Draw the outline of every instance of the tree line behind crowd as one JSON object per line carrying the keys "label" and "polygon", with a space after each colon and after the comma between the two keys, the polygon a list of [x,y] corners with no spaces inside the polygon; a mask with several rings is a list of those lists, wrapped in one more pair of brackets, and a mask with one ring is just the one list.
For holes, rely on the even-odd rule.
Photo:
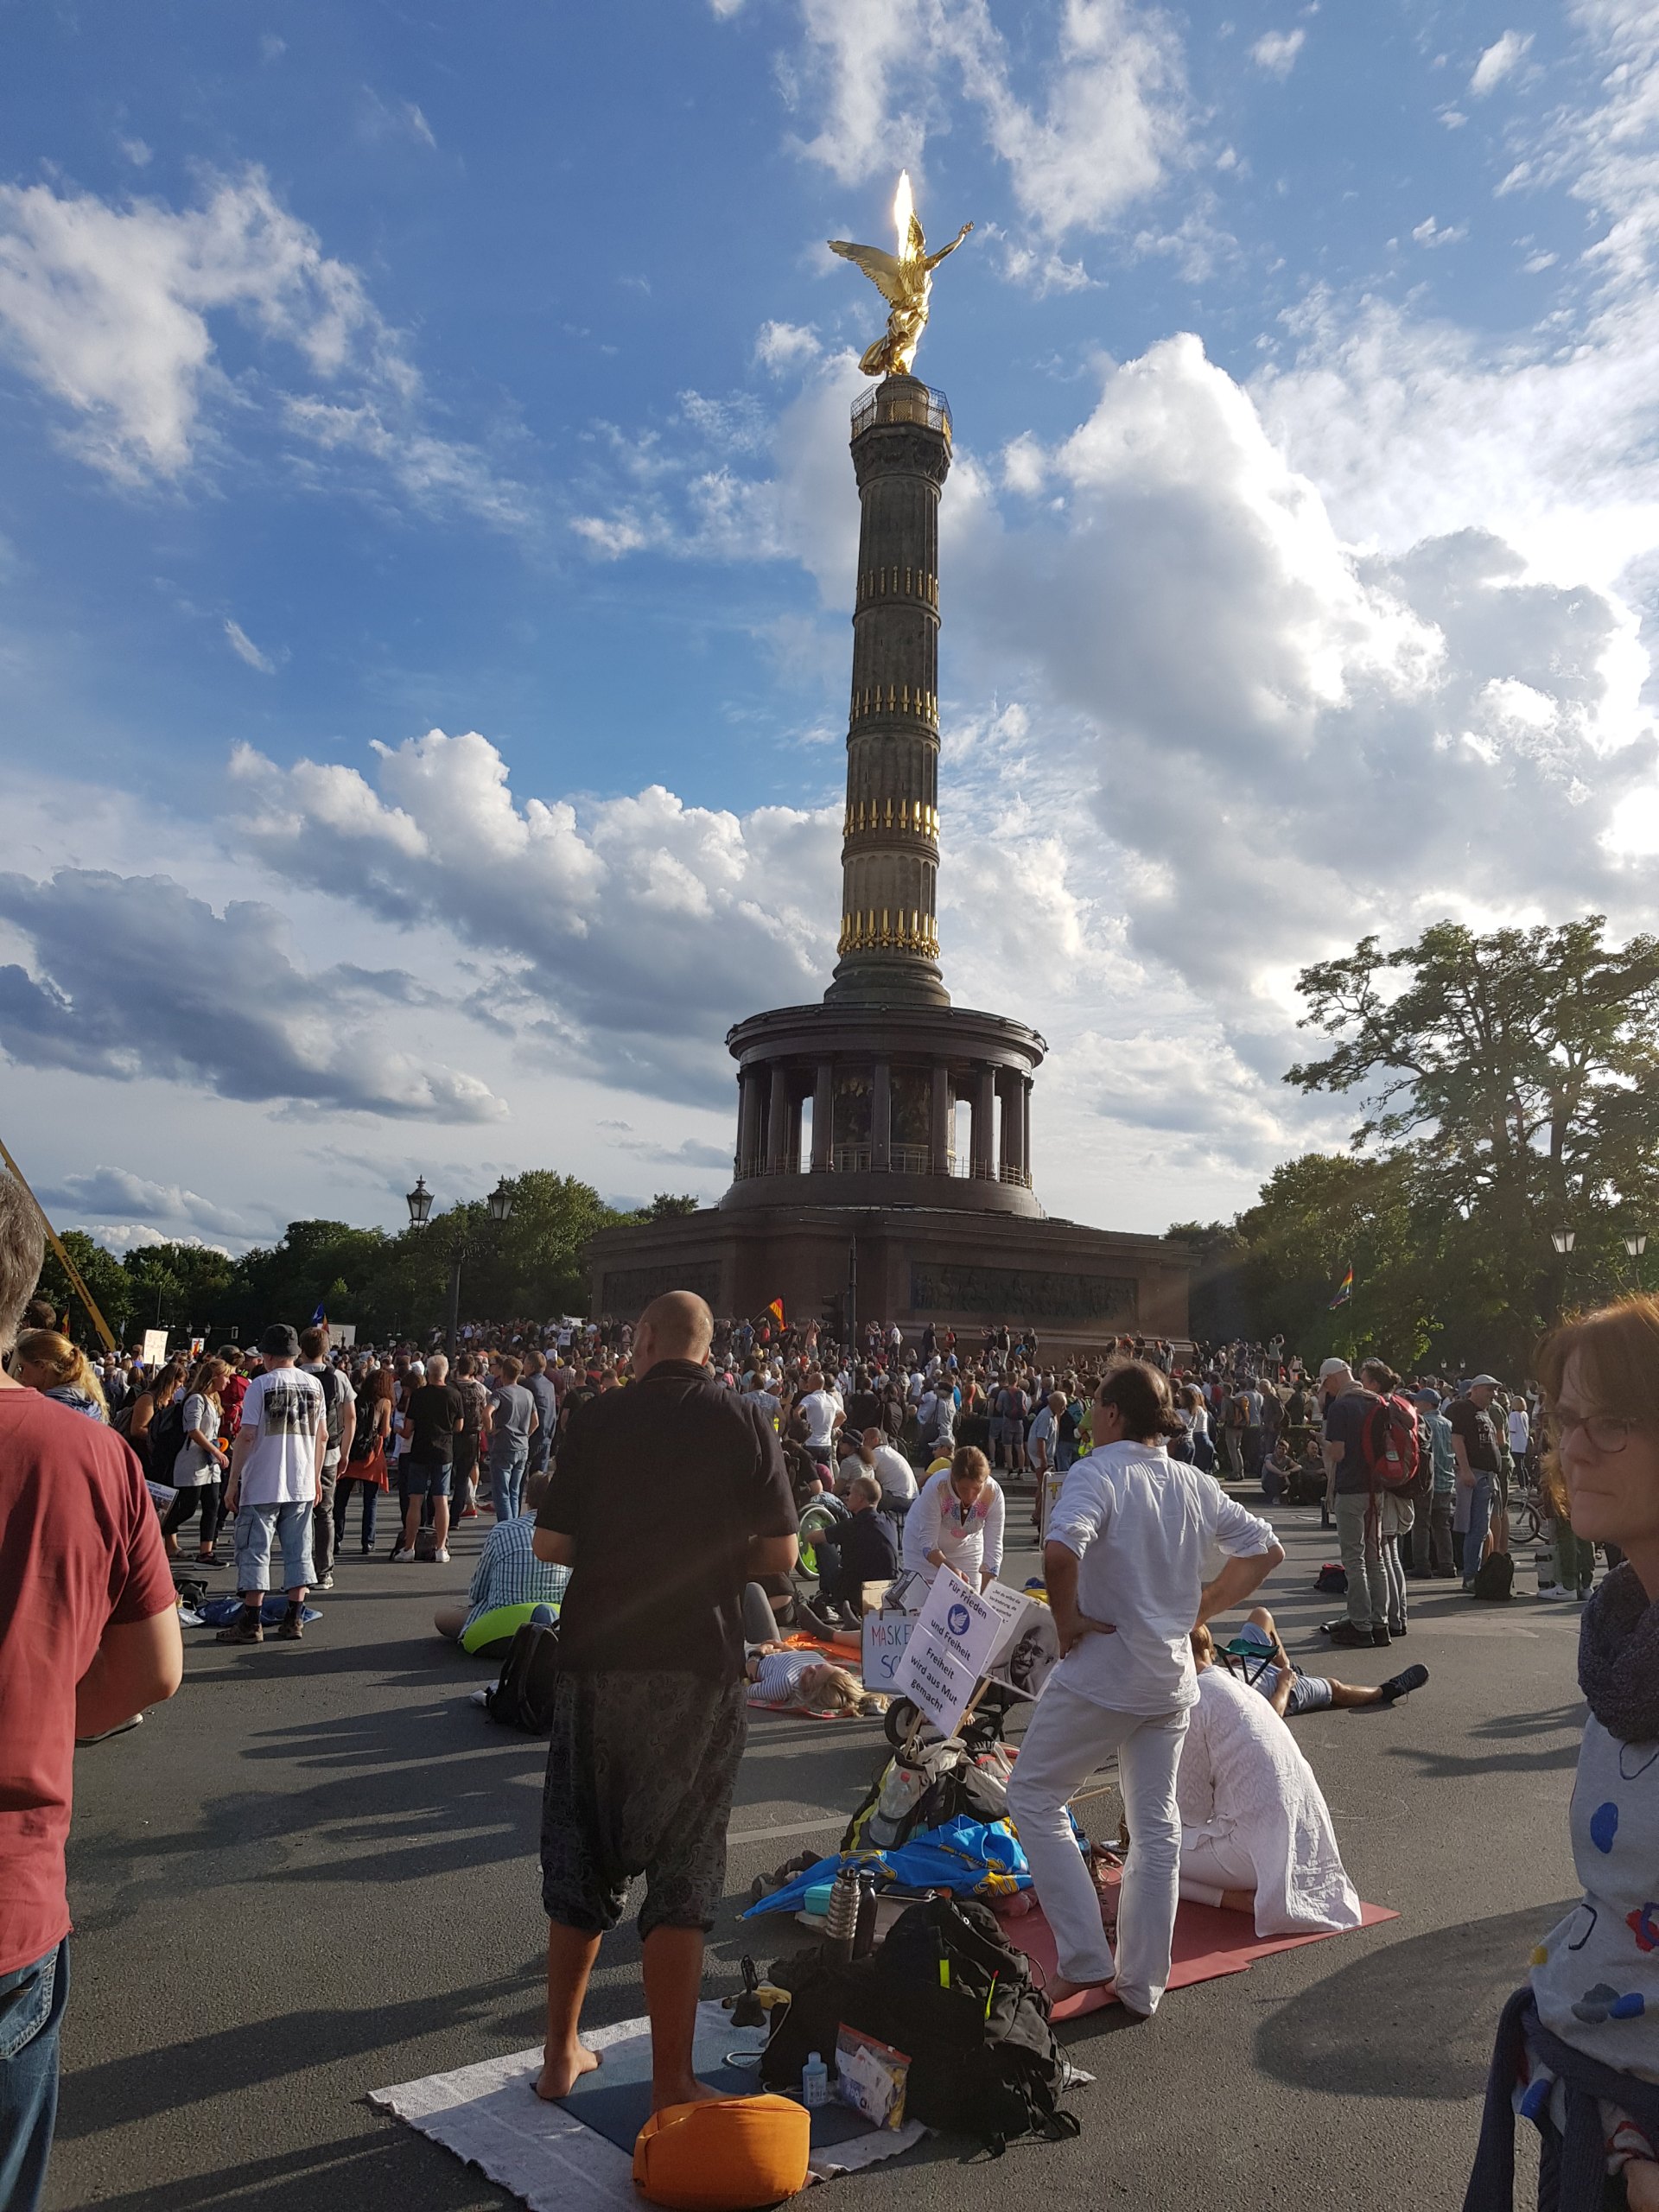
{"label": "tree line behind crowd", "polygon": [[[149,1327],[249,1342],[274,1317],[305,1321],[320,1306],[334,1319],[353,1322],[363,1340],[383,1342],[420,1332],[443,1320],[456,1234],[464,1238],[463,1282],[467,1313],[493,1318],[585,1313],[588,1305],[586,1243],[601,1229],[695,1210],[696,1199],[661,1193],[639,1211],[619,1211],[578,1178],[534,1169],[505,1181],[513,1205],[508,1220],[495,1225],[482,1200],[433,1213],[426,1226],[392,1232],[324,1219],[292,1221],[279,1243],[233,1257],[205,1243],[164,1243],[137,1247],[119,1258],[79,1230],[67,1232],[62,1240],[117,1338],[130,1344]],[[54,1255],[48,1250],[40,1290],[69,1317],[72,1334],[90,1344],[94,1334]]]}

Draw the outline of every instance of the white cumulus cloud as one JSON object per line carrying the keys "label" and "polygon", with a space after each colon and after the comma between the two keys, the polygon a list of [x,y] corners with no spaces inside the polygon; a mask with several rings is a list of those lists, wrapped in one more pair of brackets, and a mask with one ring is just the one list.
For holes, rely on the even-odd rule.
{"label": "white cumulus cloud", "polygon": [[1507,29],[1497,41],[1481,53],[1469,81],[1469,92],[1478,99],[1487,96],[1520,67],[1533,43],[1534,35]]}
{"label": "white cumulus cloud", "polygon": [[1288,31],[1272,30],[1259,37],[1249,49],[1251,60],[1262,70],[1282,79],[1288,76],[1306,41],[1306,29],[1298,27]]}

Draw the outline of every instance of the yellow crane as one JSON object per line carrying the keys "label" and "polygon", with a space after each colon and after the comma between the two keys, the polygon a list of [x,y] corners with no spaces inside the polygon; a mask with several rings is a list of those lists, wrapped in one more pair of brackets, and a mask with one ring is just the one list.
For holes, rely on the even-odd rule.
{"label": "yellow crane", "polygon": [[0,1140],[0,1158],[35,1207],[47,1236],[76,1294],[84,1306],[106,1350],[114,1354],[118,1349],[115,1338],[76,1266],[60,1239],[42,1206],[4,1143]]}

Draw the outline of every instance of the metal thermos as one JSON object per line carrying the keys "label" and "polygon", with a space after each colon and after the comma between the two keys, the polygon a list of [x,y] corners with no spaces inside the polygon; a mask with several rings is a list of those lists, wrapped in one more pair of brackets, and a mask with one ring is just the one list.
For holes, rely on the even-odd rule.
{"label": "metal thermos", "polygon": [[834,1955],[844,1963],[853,1957],[858,1914],[859,1891],[857,1872],[851,1866],[842,1867],[835,1878],[826,1917],[826,1938]]}

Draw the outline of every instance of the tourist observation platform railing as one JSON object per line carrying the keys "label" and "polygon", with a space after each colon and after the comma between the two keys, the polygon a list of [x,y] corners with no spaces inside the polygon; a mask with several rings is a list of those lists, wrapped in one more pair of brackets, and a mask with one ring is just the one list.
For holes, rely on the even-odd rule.
{"label": "tourist observation platform railing", "polygon": [[948,399],[943,391],[911,379],[893,387],[883,383],[870,387],[855,403],[851,412],[851,436],[855,440],[877,422],[910,423],[941,431],[949,445],[952,438],[952,418]]}
{"label": "tourist observation platform railing", "polygon": [[[977,1163],[967,1155],[948,1150],[936,1170],[931,1148],[924,1145],[893,1144],[890,1149],[887,1172],[898,1175],[927,1175],[937,1173],[955,1178],[995,1182],[1027,1188],[1032,1186],[1031,1171],[1005,1163]],[[866,1174],[876,1172],[873,1147],[868,1144],[835,1146],[827,1162],[828,1172],[844,1174]],[[745,1180],[765,1176],[797,1176],[810,1171],[794,1158],[780,1165],[766,1160],[747,1162],[734,1159],[734,1179]]]}

